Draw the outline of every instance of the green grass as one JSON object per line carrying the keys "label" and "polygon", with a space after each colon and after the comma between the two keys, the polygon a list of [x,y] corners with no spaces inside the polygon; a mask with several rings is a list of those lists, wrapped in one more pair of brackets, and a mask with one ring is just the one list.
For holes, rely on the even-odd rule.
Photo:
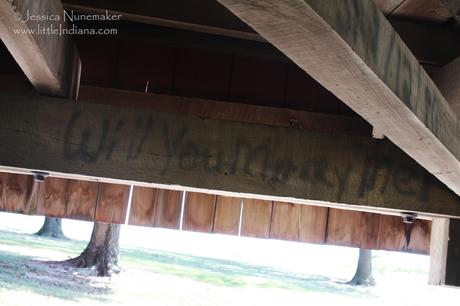
{"label": "green grass", "polygon": [[[341,284],[322,276],[303,275],[259,265],[253,265],[234,261],[201,257],[155,250],[122,247],[120,259],[122,268],[126,270],[135,269],[147,272],[172,276],[217,286],[235,288],[274,288],[306,292],[318,292],[352,296],[360,295],[366,293],[366,289],[353,287]],[[0,252],[0,266],[3,270],[0,274],[0,287],[21,291],[30,291],[63,299],[74,300],[84,297],[102,299],[110,293],[110,289],[98,288],[87,278],[72,275],[71,271],[67,271],[70,276],[62,281],[56,281],[51,268],[45,264],[41,264],[35,260],[51,260],[39,254],[46,254],[51,252],[62,260],[76,256],[86,247],[86,241],[64,240],[57,240],[39,237],[31,235],[0,231],[0,246],[4,246],[9,250],[17,251]],[[58,272],[65,275],[66,270]]]}

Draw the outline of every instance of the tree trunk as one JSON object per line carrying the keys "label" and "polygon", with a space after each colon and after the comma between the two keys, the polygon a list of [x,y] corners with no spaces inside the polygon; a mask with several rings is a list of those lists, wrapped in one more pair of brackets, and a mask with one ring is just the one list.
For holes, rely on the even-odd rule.
{"label": "tree trunk", "polygon": [[61,219],[57,218],[45,217],[45,219],[44,223],[42,227],[35,235],[59,239],[64,239],[65,237],[62,230],[62,224]]}
{"label": "tree trunk", "polygon": [[87,268],[95,266],[98,272],[98,276],[110,276],[114,273],[118,273],[119,271],[118,263],[119,259],[119,241],[120,225],[116,224],[111,224],[99,222],[95,222],[94,225],[90,241],[87,247],[78,257],[68,260],[67,262],[79,268]]}
{"label": "tree trunk", "polygon": [[375,281],[372,275],[372,251],[367,249],[359,249],[359,255],[358,264],[356,272],[352,280],[348,282],[348,284],[355,285],[362,285],[373,286],[375,285]]}

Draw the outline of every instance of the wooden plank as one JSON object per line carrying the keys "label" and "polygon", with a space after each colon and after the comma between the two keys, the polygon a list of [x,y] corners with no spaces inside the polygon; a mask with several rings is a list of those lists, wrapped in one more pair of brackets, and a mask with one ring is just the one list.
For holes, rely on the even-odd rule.
{"label": "wooden plank", "polygon": [[242,224],[241,231],[241,235],[245,236],[263,238],[269,238],[271,218],[273,205],[273,201],[268,201],[252,199],[244,199],[243,205]]}
{"label": "wooden plank", "polygon": [[[397,251],[406,251],[424,254],[429,254],[430,237],[431,229],[431,221],[416,219],[413,224],[408,225],[404,223],[402,217],[396,216],[382,216],[380,225],[379,244],[378,249]],[[407,246],[406,237],[406,231],[407,229],[410,239],[409,243]]]}
{"label": "wooden plank", "polygon": [[213,232],[222,234],[237,235],[239,234],[239,230],[241,207],[243,199],[234,197],[217,196],[216,203],[216,209],[214,221],[214,225]]}
{"label": "wooden plank", "polygon": [[4,189],[4,211],[8,212],[24,214],[36,214],[37,203],[39,191],[39,184],[34,181],[33,176],[29,175],[16,174],[12,173],[6,174],[6,179]]}
{"label": "wooden plank", "polygon": [[126,215],[128,204],[130,186],[126,185],[114,184],[100,183],[99,192],[95,217],[96,221],[101,222],[123,224],[125,223]]}
{"label": "wooden plank", "polygon": [[93,221],[95,217],[98,193],[99,189],[99,184],[96,182],[85,181],[79,180],[71,180],[69,188],[70,194],[66,208],[66,217],[70,217],[74,219],[84,220],[89,221]]}
{"label": "wooden plank", "polygon": [[428,283],[430,285],[444,285],[446,276],[446,265],[448,252],[449,236],[449,218],[433,218],[432,223],[430,239],[430,250],[429,254],[430,258],[430,263]]}
{"label": "wooden plank", "polygon": [[329,244],[333,244],[356,247],[367,249],[377,249],[379,242],[379,225],[382,215],[356,211],[337,209],[330,208],[329,211],[326,242]]}
{"label": "wooden plank", "polygon": [[266,1],[232,0],[218,0],[225,6],[249,25],[360,115],[456,193],[460,195],[460,125],[443,96],[389,23],[370,0],[349,2],[341,0],[324,1],[308,0],[270,0]]}
{"label": "wooden plank", "polygon": [[[64,0],[64,8],[88,14],[105,14],[106,10],[114,14],[122,14],[123,20],[128,20],[133,22],[150,24],[159,26],[217,35],[248,40],[260,41],[264,41],[261,37],[242,22],[232,16],[233,15],[215,1],[200,1],[198,5],[185,0],[170,0],[166,2],[156,1],[139,1],[132,3],[127,1],[117,2],[110,2],[95,0]],[[206,12],[205,14],[197,13],[197,11]]]}
{"label": "wooden plank", "polygon": [[[71,29],[65,20],[61,1],[54,0],[16,1],[0,0],[0,36],[3,42],[33,85],[40,93],[44,94],[67,97],[74,96],[77,89],[75,80],[79,78],[81,65],[76,48],[72,41],[71,36],[60,31]],[[30,16],[53,16],[52,20],[41,18],[30,18]]]}
{"label": "wooden plank", "polygon": [[179,229],[180,219],[181,214],[182,200],[183,192],[178,191],[166,190],[158,190],[157,199],[156,205],[155,226],[164,228]]}
{"label": "wooden plank", "polygon": [[183,229],[185,230],[202,232],[211,233],[213,230],[213,225],[215,210],[216,196],[214,195],[192,192],[187,192],[186,195],[184,210]]}
{"label": "wooden plank", "polygon": [[209,100],[153,94],[152,93],[146,94],[129,91],[87,86],[81,86],[79,96],[80,100],[87,102],[100,103],[118,106],[127,106],[144,109],[148,109],[165,112],[184,114],[202,118],[262,124],[284,127],[295,127],[301,129],[329,133],[337,133],[349,135],[366,136],[371,136],[371,126],[362,119],[343,116],[331,115],[277,108]]}
{"label": "wooden plank", "polygon": [[223,193],[245,197],[265,196],[269,199],[310,204],[315,200],[327,205],[334,203],[454,216],[460,215],[459,197],[442,185],[409,157],[393,146],[389,141],[316,133],[300,130],[220,120],[204,120],[196,117],[95,104],[67,102],[57,99],[35,96],[0,94],[0,137],[4,145],[0,147],[0,160],[4,168],[16,171],[42,170],[58,176],[67,174],[74,178],[90,179],[99,178],[103,181],[142,184],[146,186],[180,189],[195,188],[211,193]]}
{"label": "wooden plank", "polygon": [[301,207],[300,226],[299,241],[303,242],[312,243],[317,243],[321,244],[325,243],[327,226],[328,214],[329,208],[325,207],[314,206],[308,205],[302,205]]}
{"label": "wooden plank", "polygon": [[153,188],[135,186],[133,190],[132,200],[130,214],[128,224],[132,225],[145,226],[154,226],[156,214],[157,200],[159,189]]}
{"label": "wooden plank", "polygon": [[95,213],[97,200],[98,189],[99,187],[97,182],[81,181],[51,177],[46,179],[44,183],[42,183],[42,191],[41,191],[37,206],[37,214],[44,215],[51,217],[75,219],[87,221],[93,221]]}
{"label": "wooden plank", "polygon": [[401,18],[407,18],[418,21],[432,22],[441,23],[445,23],[451,18],[455,16],[445,5],[444,3],[449,1],[435,0],[405,0],[390,15]]}
{"label": "wooden plank", "polygon": [[5,200],[6,186],[8,175],[9,174],[0,172],[0,211],[5,211]]}
{"label": "wooden plank", "polygon": [[270,238],[277,239],[297,241],[299,240],[300,230],[301,204],[296,204],[280,202],[273,202],[273,210],[271,219],[270,234]]}

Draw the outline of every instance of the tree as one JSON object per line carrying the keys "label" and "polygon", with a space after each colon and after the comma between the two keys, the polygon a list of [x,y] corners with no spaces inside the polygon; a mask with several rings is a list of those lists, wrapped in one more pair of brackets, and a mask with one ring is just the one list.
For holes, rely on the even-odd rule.
{"label": "tree", "polygon": [[62,220],[58,218],[45,217],[45,220],[43,225],[40,230],[36,233],[34,234],[36,235],[44,237],[54,238],[58,239],[62,239],[66,238],[62,230]]}
{"label": "tree", "polygon": [[98,272],[98,276],[110,276],[114,273],[119,273],[119,243],[120,225],[99,222],[95,222],[94,225],[90,241],[84,251],[77,257],[66,261],[68,263],[78,268],[87,268],[95,266]]}
{"label": "tree", "polygon": [[362,285],[373,286],[375,285],[375,281],[372,275],[372,251],[368,249],[359,249],[359,257],[358,262],[357,269],[354,276],[351,281],[348,282],[348,284],[355,285]]}

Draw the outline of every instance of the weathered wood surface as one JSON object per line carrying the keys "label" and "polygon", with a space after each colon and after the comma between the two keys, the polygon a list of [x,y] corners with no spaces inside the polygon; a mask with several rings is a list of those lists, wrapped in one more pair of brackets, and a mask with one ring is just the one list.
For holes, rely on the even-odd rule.
{"label": "weathered wood surface", "polygon": [[[327,231],[326,243],[331,244],[350,246],[366,249],[377,249],[379,240],[379,227],[382,215],[356,211],[336,209],[330,208],[329,211]],[[403,219],[399,218],[401,223]]]}
{"label": "weathered wood surface", "polygon": [[302,205],[301,208],[300,222],[300,226],[299,241],[304,242],[313,243],[317,243],[321,244],[326,242],[327,227],[329,207],[323,207],[307,205]]}
{"label": "weathered wood surface", "polygon": [[[406,245],[406,228],[401,217],[297,204],[218,196],[199,193],[189,192],[185,203],[183,217],[183,230],[239,235],[240,223],[242,236],[278,239],[314,243],[327,244],[429,254],[431,222],[417,219],[409,229],[410,244]],[[31,176],[14,174],[0,173],[0,211],[31,214],[92,221],[124,223],[126,212],[129,186],[53,178],[47,178],[44,183],[36,183]],[[135,225],[179,229],[181,213],[182,192],[144,187],[135,187],[133,191],[131,211],[128,224]]]}
{"label": "weathered wood surface", "polygon": [[159,190],[157,195],[156,206],[155,226],[165,228],[175,229],[179,229],[181,213],[182,202],[183,192],[170,190]]}
{"label": "weathered wood surface", "polygon": [[240,217],[241,211],[242,199],[233,197],[217,196],[216,203],[216,207],[213,232],[222,234],[237,235],[239,234]]}
{"label": "weathered wood surface", "polygon": [[391,16],[402,18],[408,18],[413,20],[436,23],[444,23],[448,21],[458,13],[459,2],[455,0],[405,0],[398,6],[392,11]]}
{"label": "weathered wood surface", "polygon": [[379,241],[378,249],[408,251],[418,253],[429,253],[431,229],[431,221],[417,219],[411,224],[407,224],[403,223],[402,218],[397,216],[386,216],[381,218]]}
{"label": "weathered wood surface", "polygon": [[[70,36],[62,31],[70,30],[70,26],[65,20],[61,0],[20,0],[16,1],[0,0],[0,37],[14,58],[38,92],[50,95],[68,97],[74,96],[77,89],[75,85],[80,73],[80,62],[77,50]],[[52,17],[52,20],[36,19],[43,16]]]}
{"label": "weathered wood surface", "polygon": [[99,190],[96,212],[95,216],[95,220],[100,222],[113,223],[124,224],[125,222],[128,205],[129,192],[130,186],[126,185],[100,183]]}
{"label": "weathered wood surface", "polygon": [[243,211],[241,223],[241,235],[244,236],[264,238],[269,238],[271,219],[272,212],[273,206],[273,201],[268,201],[252,199],[245,199],[243,205]]}
{"label": "weathered wood surface", "polygon": [[135,186],[133,191],[130,214],[128,224],[132,225],[147,226],[155,226],[155,221],[157,204],[157,200],[159,189],[153,188]]}
{"label": "weathered wood surface", "polygon": [[311,0],[255,0],[218,0],[222,4],[248,24],[297,64],[375,127],[380,130],[392,141],[455,192],[460,195],[460,127],[456,118],[443,96],[392,27],[371,1],[352,0],[348,1],[338,0],[325,1]]}
{"label": "weathered wood surface", "polygon": [[441,285],[445,284],[446,274],[446,265],[448,253],[449,235],[449,224],[450,220],[447,218],[434,218],[432,221],[430,241],[430,264],[428,282],[429,285]]}
{"label": "weathered wood surface", "polygon": [[38,200],[37,209],[36,213],[40,215],[45,215],[51,217],[75,219],[89,221],[94,221],[99,185],[97,182],[82,181],[50,177],[46,179],[41,188]]}
{"label": "weathered wood surface", "polygon": [[186,230],[210,233],[213,231],[214,216],[215,212],[216,196],[214,195],[192,192],[187,192],[185,202],[183,220],[183,229]]}
{"label": "weathered wood surface", "polygon": [[6,184],[8,174],[3,172],[0,172],[0,211],[5,211],[5,202]]}
{"label": "weathered wood surface", "polygon": [[38,197],[40,189],[39,183],[34,182],[33,176],[10,173],[4,173],[1,179],[3,182],[1,196],[2,194],[0,209],[6,212],[18,213],[31,215],[36,214]]}
{"label": "weathered wood surface", "polygon": [[262,124],[272,126],[289,127],[320,132],[362,136],[368,136],[370,128],[368,124],[357,118],[342,116],[270,107],[220,101],[174,96],[155,94],[150,93],[146,94],[138,92],[88,86],[81,86],[78,98],[82,101],[119,106],[126,106],[144,109],[149,109],[164,112],[176,113],[209,119],[226,120],[241,122]]}
{"label": "weathered wood surface", "polygon": [[270,234],[270,238],[286,240],[298,241],[300,232],[301,204],[296,204],[280,202],[273,202],[273,210],[271,219]]}
{"label": "weathered wood surface", "polygon": [[434,74],[433,78],[439,88],[446,99],[449,103],[452,109],[457,116],[460,117],[460,89],[458,85],[460,81],[460,57],[445,66],[438,72]]}
{"label": "weathered wood surface", "polygon": [[0,160],[3,167],[41,170],[53,173],[77,175],[84,177],[97,177],[107,181],[125,181],[162,186],[175,184],[174,188],[194,187],[211,192],[232,192],[305,203],[309,200],[399,210],[455,216],[460,216],[460,202],[458,196],[452,193],[410,158],[386,140],[376,140],[357,137],[314,133],[300,130],[226,121],[208,120],[187,116],[103,105],[67,102],[62,99],[6,94],[0,94],[0,137],[4,145],[0,149]]}

